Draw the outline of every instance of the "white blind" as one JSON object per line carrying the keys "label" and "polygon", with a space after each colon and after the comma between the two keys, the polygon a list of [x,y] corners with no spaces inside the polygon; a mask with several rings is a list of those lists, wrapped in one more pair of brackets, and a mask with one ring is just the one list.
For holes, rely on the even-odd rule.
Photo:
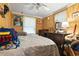
{"label": "white blind", "polygon": [[55,21],[58,22],[63,22],[67,21],[67,16],[66,11],[62,11],[64,12],[61,12],[55,15]]}
{"label": "white blind", "polygon": [[67,20],[67,15],[66,11],[62,11],[62,12],[56,14],[55,16],[56,28],[57,29],[61,29],[62,27],[62,22],[66,22]]}
{"label": "white blind", "polygon": [[23,20],[23,31],[28,33],[32,33],[35,34],[36,32],[36,18],[30,17],[24,17]]}

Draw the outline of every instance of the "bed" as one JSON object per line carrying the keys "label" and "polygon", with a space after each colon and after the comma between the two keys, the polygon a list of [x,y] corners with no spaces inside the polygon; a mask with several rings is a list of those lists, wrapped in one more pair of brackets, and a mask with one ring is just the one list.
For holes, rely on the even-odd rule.
{"label": "bed", "polygon": [[28,34],[25,36],[18,36],[18,37],[20,41],[20,47],[16,48],[18,49],[13,49],[0,51],[0,56],[59,56],[59,52],[56,44],[51,40],[47,38],[34,34]]}

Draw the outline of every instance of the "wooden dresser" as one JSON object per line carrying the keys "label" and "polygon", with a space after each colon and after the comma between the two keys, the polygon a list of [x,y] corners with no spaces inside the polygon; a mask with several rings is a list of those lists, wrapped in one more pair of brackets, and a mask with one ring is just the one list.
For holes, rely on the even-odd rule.
{"label": "wooden dresser", "polygon": [[58,46],[60,55],[63,55],[64,47],[65,37],[67,34],[62,33],[64,34],[58,33],[50,33],[47,31],[42,31],[40,32],[39,32],[41,36],[47,37],[48,38],[54,41],[57,45]]}

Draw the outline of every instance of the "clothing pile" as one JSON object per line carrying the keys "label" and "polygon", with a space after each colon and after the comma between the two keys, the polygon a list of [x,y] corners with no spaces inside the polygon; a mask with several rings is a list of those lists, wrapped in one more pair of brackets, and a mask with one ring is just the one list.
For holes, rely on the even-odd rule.
{"label": "clothing pile", "polygon": [[5,28],[0,28],[0,50],[10,49],[19,47],[20,43],[19,39],[18,38],[17,32],[13,29]]}

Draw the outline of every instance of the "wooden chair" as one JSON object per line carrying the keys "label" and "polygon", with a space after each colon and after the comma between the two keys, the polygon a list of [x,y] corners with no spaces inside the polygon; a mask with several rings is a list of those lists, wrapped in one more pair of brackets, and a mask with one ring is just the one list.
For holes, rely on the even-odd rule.
{"label": "wooden chair", "polygon": [[65,46],[65,51],[68,57],[69,56],[79,56],[79,51],[78,51],[74,49],[76,47],[73,47],[77,44],[79,44],[79,40],[74,41],[71,43],[66,45],[68,46]]}

